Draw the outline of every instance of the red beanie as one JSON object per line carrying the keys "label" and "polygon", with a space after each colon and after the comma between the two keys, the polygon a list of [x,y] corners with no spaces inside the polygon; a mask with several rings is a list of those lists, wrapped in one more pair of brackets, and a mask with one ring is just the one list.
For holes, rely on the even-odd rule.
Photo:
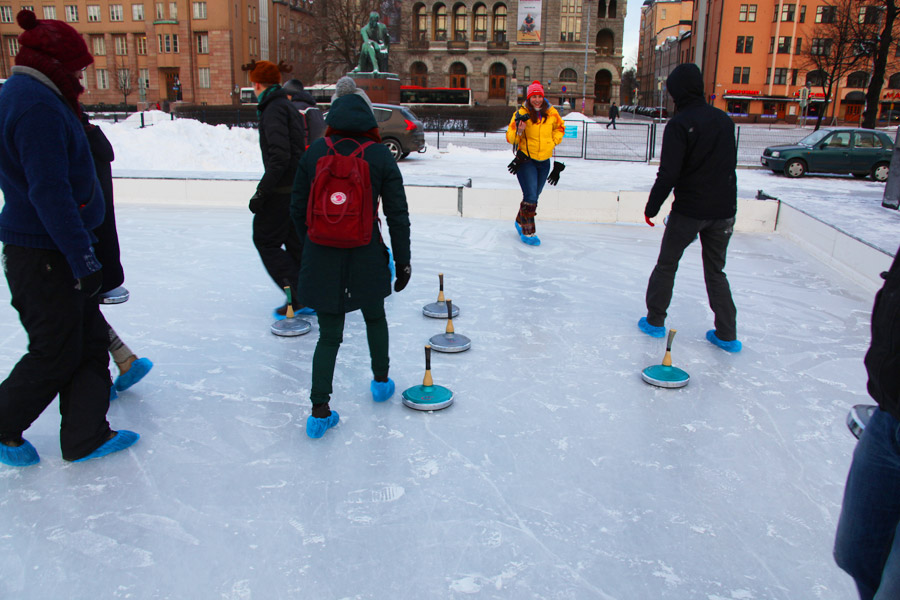
{"label": "red beanie", "polygon": [[82,36],[71,26],[61,21],[55,20],[38,20],[32,10],[21,10],[17,15],[17,22],[25,31],[18,36],[19,45],[58,61],[66,71],[77,72],[93,63],[93,59]]}
{"label": "red beanie", "polygon": [[540,82],[537,79],[528,86],[526,98],[530,98],[531,96],[536,95],[545,96],[544,89]]}
{"label": "red beanie", "polygon": [[251,63],[252,67],[249,74],[249,78],[251,82],[269,85],[280,84],[282,80],[278,65],[269,61],[256,61],[255,64]]}

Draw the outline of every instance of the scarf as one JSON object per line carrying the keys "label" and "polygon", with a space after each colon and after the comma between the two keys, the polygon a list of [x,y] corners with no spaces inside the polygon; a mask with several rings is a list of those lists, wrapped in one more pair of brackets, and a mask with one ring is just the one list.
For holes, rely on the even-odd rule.
{"label": "scarf", "polygon": [[15,65],[29,67],[41,72],[56,85],[60,92],[75,114],[80,120],[82,116],[82,110],[78,98],[84,91],[75,73],[66,70],[59,61],[39,52],[27,47],[21,47],[15,58]]}

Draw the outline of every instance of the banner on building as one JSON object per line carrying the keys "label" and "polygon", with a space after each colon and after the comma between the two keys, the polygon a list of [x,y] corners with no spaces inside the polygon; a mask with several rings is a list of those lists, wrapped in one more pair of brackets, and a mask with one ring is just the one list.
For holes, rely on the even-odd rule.
{"label": "banner on building", "polygon": [[517,44],[539,44],[541,41],[541,16],[542,0],[520,0],[518,6],[517,39]]}

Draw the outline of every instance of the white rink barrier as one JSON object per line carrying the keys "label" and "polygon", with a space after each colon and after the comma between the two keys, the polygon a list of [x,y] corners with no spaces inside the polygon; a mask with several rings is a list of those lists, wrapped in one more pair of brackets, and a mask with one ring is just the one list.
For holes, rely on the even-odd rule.
{"label": "white rink barrier", "polygon": [[[818,258],[872,292],[879,289],[882,283],[880,273],[888,269],[892,260],[891,256],[782,202],[773,200],[739,199],[735,229],[739,232],[784,234]],[[222,180],[131,178],[117,177],[115,181],[116,203],[125,203],[206,206],[246,206],[256,187],[256,180]],[[540,198],[539,219],[551,221],[642,224],[647,192],[621,191],[581,191],[561,190],[547,186]],[[409,185],[405,188],[411,213],[486,219],[513,220],[518,210],[522,195],[518,189],[483,189],[458,186],[434,187]],[[661,216],[668,214],[671,204],[671,196],[663,206],[655,221],[661,222]]]}

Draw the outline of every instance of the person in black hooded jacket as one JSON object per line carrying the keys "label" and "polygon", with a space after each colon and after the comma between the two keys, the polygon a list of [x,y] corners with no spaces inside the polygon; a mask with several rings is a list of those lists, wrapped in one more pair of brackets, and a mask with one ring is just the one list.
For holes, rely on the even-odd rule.
{"label": "person in black hooded jacket", "polygon": [[885,282],[875,298],[871,322],[871,344],[864,361],[868,376],[867,390],[878,405],[861,435],[854,453],[846,483],[841,512],[835,539],[834,557],[838,566],[852,576],[857,586],[861,600],[900,598],[900,483],[900,247],[889,271],[881,274]]}
{"label": "person in black hooded jacket", "polygon": [[734,227],[737,201],[736,170],[736,146],[734,124],[727,114],[705,103],[702,74],[695,64],[680,64],[667,77],[667,88],[676,105],[677,113],[665,127],[659,170],[645,209],[645,220],[651,226],[663,203],[673,190],[675,197],[662,241],[657,263],[650,277],[646,294],[647,316],[638,320],[640,329],[653,337],[662,337],[666,334],[664,325],[672,295],[676,271],[684,250],[698,235],[702,246],[702,259],[709,304],[715,316],[715,329],[708,331],[706,337],[712,343],[730,352],[739,352],[742,346],[736,335],[736,310],[724,270],[727,249]]}
{"label": "person in black hooded jacket", "polygon": [[315,141],[323,136],[326,126],[321,110],[317,107],[315,98],[305,88],[302,82],[297,79],[291,79],[284,84],[283,89],[288,96],[291,102],[298,110],[302,118],[302,122],[304,129],[305,145],[306,149]]}
{"label": "person in black hooded jacket", "polygon": [[[308,314],[313,313],[298,302],[298,283],[303,244],[291,222],[289,211],[291,191],[298,164],[305,150],[305,134],[301,117],[281,86],[281,70],[288,67],[267,61],[254,61],[242,67],[248,73],[258,99],[259,137],[265,173],[248,205],[253,214],[253,242],[269,275],[280,288],[290,287],[292,305],[295,313]],[[279,319],[286,317],[287,304],[275,309],[274,318]]]}

